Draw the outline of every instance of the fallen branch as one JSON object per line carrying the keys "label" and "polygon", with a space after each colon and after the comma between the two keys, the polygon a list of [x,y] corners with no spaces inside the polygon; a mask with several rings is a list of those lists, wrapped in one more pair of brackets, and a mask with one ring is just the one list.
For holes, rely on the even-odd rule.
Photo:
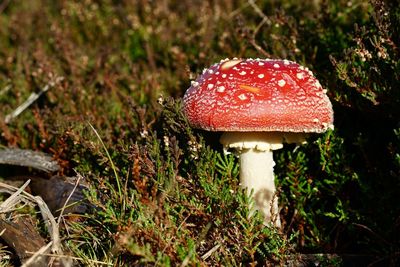
{"label": "fallen branch", "polygon": [[[0,229],[4,229],[2,231],[1,239],[15,252],[21,263],[25,264],[29,260],[35,263],[35,266],[47,266],[50,261],[50,258],[46,256],[38,256],[31,260],[32,256],[26,252],[29,251],[37,251],[46,245],[45,239],[39,234],[35,225],[35,220],[33,220],[27,216],[16,217],[11,220],[4,218],[0,218]],[[5,215],[0,217],[6,217]]]}
{"label": "fallen branch", "polygon": [[57,162],[53,160],[51,156],[45,153],[41,152],[24,149],[12,148],[8,148],[0,150],[0,164],[4,164],[20,166],[35,168],[36,169],[47,172],[54,172],[58,171],[60,167]]}

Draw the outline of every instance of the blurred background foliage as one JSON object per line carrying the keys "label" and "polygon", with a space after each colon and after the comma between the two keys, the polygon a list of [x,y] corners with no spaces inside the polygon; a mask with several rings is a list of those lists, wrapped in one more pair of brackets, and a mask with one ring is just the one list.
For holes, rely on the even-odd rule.
{"label": "blurred background foliage", "polygon": [[[94,260],[116,265],[144,264],[155,265],[197,264],[201,265],[284,264],[289,256],[298,253],[340,253],[372,255],[376,264],[397,264],[400,251],[400,76],[400,4],[398,0],[384,1],[341,0],[279,1],[269,0],[173,1],[51,0],[9,1],[0,1],[0,146],[27,148],[51,153],[63,167],[59,174],[73,174],[74,170],[86,177],[92,188],[87,196],[100,209],[94,214],[89,214],[79,221],[68,222],[65,231],[65,244],[85,265]],[[312,70],[328,93],[334,108],[336,129],[319,136],[310,136],[307,144],[299,147],[289,145],[275,154],[277,183],[279,187],[284,227],[281,232],[263,226],[259,217],[247,219],[246,198],[239,188],[237,159],[223,155],[218,140],[219,133],[208,133],[191,129],[181,112],[181,98],[193,79],[206,67],[221,59],[234,57],[284,58],[299,62]],[[29,109],[7,124],[4,118],[28,98],[31,93],[41,91],[47,84],[51,87]],[[92,124],[102,140],[95,135],[88,122]],[[54,82],[58,77],[65,77],[61,82]]]}

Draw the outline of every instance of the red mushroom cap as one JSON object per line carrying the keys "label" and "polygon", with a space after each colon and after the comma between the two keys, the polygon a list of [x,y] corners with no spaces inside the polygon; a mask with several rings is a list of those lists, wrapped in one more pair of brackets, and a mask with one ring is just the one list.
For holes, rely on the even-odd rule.
{"label": "red mushroom cap", "polygon": [[272,131],[295,132],[323,132],[333,127],[333,113],[332,106],[324,90],[310,70],[294,62],[286,60],[258,59],[235,59],[231,60],[223,60],[219,63],[213,65],[197,78],[186,92],[184,96],[184,111],[191,125],[196,128],[214,131]]}

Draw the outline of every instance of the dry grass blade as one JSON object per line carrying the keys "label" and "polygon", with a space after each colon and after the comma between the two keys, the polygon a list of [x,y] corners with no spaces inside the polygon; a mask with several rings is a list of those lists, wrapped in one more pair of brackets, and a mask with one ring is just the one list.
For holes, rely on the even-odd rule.
{"label": "dry grass blade", "polygon": [[[64,255],[61,246],[61,242],[59,232],[59,227],[53,215],[50,211],[46,204],[41,197],[32,195],[22,190],[28,185],[29,181],[28,180],[21,188],[17,188],[0,182],[0,192],[5,192],[11,194],[10,198],[13,198],[10,200],[6,200],[2,205],[2,209],[0,212],[4,213],[3,209],[7,211],[13,209],[17,203],[24,202],[32,205],[35,204],[39,207],[43,220],[49,232],[51,240],[51,245],[45,245],[51,247],[51,251],[55,254],[60,255]],[[72,260],[68,258],[63,258],[61,261],[62,266],[72,266]],[[36,254],[31,257],[38,257],[39,254]],[[34,259],[28,261],[34,261]]]}
{"label": "dry grass blade", "polygon": [[78,178],[75,183],[74,187],[65,201],[65,202],[60,212],[60,215],[59,215],[57,224],[59,225],[63,216],[65,210],[72,196],[76,190],[82,178],[82,177],[79,173],[77,176]]}
{"label": "dry grass blade", "polygon": [[[29,184],[30,182],[30,180],[28,180],[16,191],[8,198],[2,203],[0,205],[0,213],[5,213],[9,212],[14,209],[14,208],[17,204],[21,202],[21,194]],[[1,192],[1,188],[0,190]]]}

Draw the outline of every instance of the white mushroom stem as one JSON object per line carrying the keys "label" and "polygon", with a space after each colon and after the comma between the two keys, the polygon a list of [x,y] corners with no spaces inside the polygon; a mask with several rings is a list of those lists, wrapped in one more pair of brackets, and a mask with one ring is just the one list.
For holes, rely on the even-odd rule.
{"label": "white mushroom stem", "polygon": [[243,149],[240,153],[239,160],[240,158],[240,179],[241,187],[246,189],[249,195],[251,194],[254,200],[254,206],[250,207],[251,214],[256,210],[260,211],[264,216],[266,224],[272,222],[275,226],[280,227],[281,225],[279,214],[278,201],[274,179],[274,169],[275,163],[273,159],[273,154],[272,150],[261,151],[256,149]]}
{"label": "white mushroom stem", "polygon": [[256,210],[260,211],[264,218],[265,224],[273,224],[277,227],[281,227],[281,223],[279,215],[278,198],[276,192],[276,188],[274,180],[274,169],[275,163],[273,159],[273,150],[279,149],[283,147],[283,142],[300,143],[304,143],[304,135],[299,133],[265,132],[225,132],[221,137],[220,141],[224,146],[225,152],[229,149],[236,149],[239,155],[240,173],[240,177],[241,187],[246,189],[248,194],[251,195],[254,201],[250,208],[251,214]]}

